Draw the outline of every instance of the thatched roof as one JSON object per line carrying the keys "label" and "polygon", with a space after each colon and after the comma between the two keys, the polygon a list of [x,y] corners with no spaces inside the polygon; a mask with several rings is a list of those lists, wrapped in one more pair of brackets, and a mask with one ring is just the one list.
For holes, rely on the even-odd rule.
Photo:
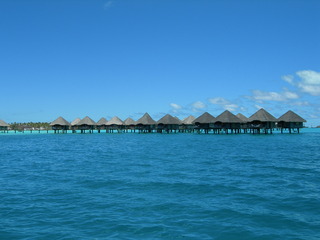
{"label": "thatched roof", "polygon": [[60,117],[58,118],[49,124],[52,126],[56,125],[65,126],[70,126],[70,123],[63,118],[64,117]]}
{"label": "thatched roof", "polygon": [[138,120],[137,120],[136,124],[139,125],[137,124],[148,125],[156,125],[156,123],[151,117],[148,113],[146,113]]}
{"label": "thatched roof", "polygon": [[182,122],[180,120],[174,117],[169,114],[167,114],[156,122],[159,124],[163,124],[167,125],[168,124],[178,125]]}
{"label": "thatched roof", "polygon": [[176,116],[173,117],[179,121],[179,124],[182,124],[182,121]]}
{"label": "thatched roof", "polygon": [[195,117],[191,115],[182,120],[182,124],[191,125],[195,119]]}
{"label": "thatched roof", "polygon": [[269,122],[277,122],[277,119],[265,110],[263,108],[259,110],[250,117],[248,121],[250,122],[254,121]]}
{"label": "thatched roof", "polygon": [[135,125],[136,124],[136,120],[135,122],[132,118],[128,118],[124,121],[124,125],[128,126],[129,125]]}
{"label": "thatched roof", "polygon": [[97,126],[100,126],[107,125],[108,120],[107,122],[106,118],[102,117],[97,123]]}
{"label": "thatched roof", "polygon": [[114,117],[107,122],[109,123],[105,124],[110,126],[111,125],[124,125],[123,121],[119,118],[116,116]]}
{"label": "thatched roof", "polygon": [[306,122],[306,120],[302,118],[302,117],[290,110],[284,114],[280,117],[278,119],[279,123],[280,121],[289,122]]}
{"label": "thatched roof", "polygon": [[80,126],[81,125],[87,125],[92,126],[96,125],[96,122],[95,122],[90,118],[87,116],[86,117],[81,120],[81,121],[76,124],[76,125]]}
{"label": "thatched roof", "polygon": [[226,110],[218,116],[216,118],[217,123],[218,121],[224,123],[242,123],[243,121],[229,111],[227,110]]}
{"label": "thatched roof", "polygon": [[236,116],[244,122],[248,122],[248,118],[242,114],[240,113],[239,112]]}
{"label": "thatched roof", "polygon": [[71,125],[74,126],[78,124],[81,120],[80,118],[77,118],[71,122]]}
{"label": "thatched roof", "polygon": [[9,123],[8,125],[5,121],[1,120],[0,121],[0,127],[9,127]]}
{"label": "thatched roof", "polygon": [[193,121],[193,123],[201,123],[205,124],[212,123],[216,122],[216,120],[212,115],[207,112],[204,113]]}

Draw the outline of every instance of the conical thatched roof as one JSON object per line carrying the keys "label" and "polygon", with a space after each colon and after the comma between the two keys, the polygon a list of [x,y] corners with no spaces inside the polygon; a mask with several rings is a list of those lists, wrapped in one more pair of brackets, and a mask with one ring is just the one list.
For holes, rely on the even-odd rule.
{"label": "conical thatched roof", "polygon": [[179,121],[179,125],[180,124],[183,122],[176,116],[173,117]]}
{"label": "conical thatched roof", "polygon": [[119,118],[116,116],[114,117],[107,122],[109,123],[105,124],[110,126],[111,125],[124,125],[123,121]]}
{"label": "conical thatched roof", "polygon": [[92,126],[96,125],[96,122],[95,122],[90,118],[87,116],[86,117],[81,120],[81,121],[76,124],[76,125],[80,126],[81,125],[87,125]]}
{"label": "conical thatched roof", "polygon": [[201,123],[205,124],[212,123],[216,122],[216,120],[212,115],[207,112],[204,113],[193,121],[193,123]]}
{"label": "conical thatched roof", "polygon": [[182,124],[191,125],[195,119],[195,117],[191,115],[186,118],[182,120]]}
{"label": "conical thatched roof", "polygon": [[248,121],[250,122],[254,121],[269,122],[277,122],[277,119],[265,110],[263,108],[259,110],[250,117]]}
{"label": "conical thatched roof", "polygon": [[1,120],[0,121],[0,127],[9,127],[9,123],[8,125],[5,121]]}
{"label": "conical thatched roof", "polygon": [[156,122],[159,124],[171,124],[178,125],[182,122],[180,120],[174,117],[169,114],[167,114]]}
{"label": "conical thatched roof", "polygon": [[106,118],[102,117],[97,123],[97,126],[100,126],[107,125],[108,120],[107,122]]}
{"label": "conical thatched roof", "polygon": [[65,126],[70,126],[70,123],[63,118],[64,117],[60,117],[58,118],[49,124],[52,126],[56,125]]}
{"label": "conical thatched roof", "polygon": [[77,118],[71,122],[71,125],[74,126],[78,124],[81,120],[80,118]]}
{"label": "conical thatched roof", "polygon": [[136,124],[139,125],[137,124],[148,125],[156,125],[156,123],[151,117],[148,113],[146,113],[138,120],[137,120]]}
{"label": "conical thatched roof", "polygon": [[218,121],[224,123],[242,123],[243,121],[229,111],[227,110],[226,110],[218,116],[216,118],[217,123]]}
{"label": "conical thatched roof", "polygon": [[124,121],[124,125],[128,126],[129,125],[135,125],[136,124],[136,120],[135,122],[132,118],[128,118]]}
{"label": "conical thatched roof", "polygon": [[301,117],[297,114],[290,110],[284,114],[280,117],[278,119],[279,123],[280,121],[289,122],[306,122],[306,120]]}
{"label": "conical thatched roof", "polygon": [[239,112],[236,116],[241,120],[244,122],[248,122],[248,118],[242,114],[240,113]]}

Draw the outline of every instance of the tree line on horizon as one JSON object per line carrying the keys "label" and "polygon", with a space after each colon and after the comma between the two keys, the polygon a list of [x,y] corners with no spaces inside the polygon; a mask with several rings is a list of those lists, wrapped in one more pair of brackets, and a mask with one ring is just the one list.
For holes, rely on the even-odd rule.
{"label": "tree line on horizon", "polygon": [[12,122],[14,123],[9,123],[11,129],[14,130],[23,130],[27,128],[36,129],[51,129],[50,123],[48,122],[20,122],[22,123]]}

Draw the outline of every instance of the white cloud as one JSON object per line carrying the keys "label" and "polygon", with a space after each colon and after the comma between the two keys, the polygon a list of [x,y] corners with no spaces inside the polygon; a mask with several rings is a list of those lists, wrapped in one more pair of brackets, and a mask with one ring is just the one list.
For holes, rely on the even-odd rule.
{"label": "white cloud", "polygon": [[258,90],[255,90],[254,89],[252,98],[257,101],[259,102],[266,101],[285,101],[299,98],[298,94],[291,92],[287,90],[281,93],[275,92],[266,92]]}
{"label": "white cloud", "polygon": [[205,108],[206,106],[203,102],[199,101],[195,102],[192,104],[193,111],[197,111]]}
{"label": "white cloud", "polygon": [[234,111],[239,108],[239,106],[235,104],[226,104],[228,105],[224,105],[224,108],[229,111]]}
{"label": "white cloud", "polygon": [[307,93],[314,96],[319,96],[320,94],[320,73],[310,70],[302,70],[304,71],[299,71],[295,73],[300,77],[301,81],[296,83],[295,85],[303,92]]}
{"label": "white cloud", "polygon": [[309,93],[311,95],[315,96],[319,96],[320,94],[320,86],[310,85],[306,85],[302,83],[299,83],[298,85],[302,92]]}
{"label": "white cloud", "polygon": [[209,101],[210,103],[221,106],[223,109],[231,111],[234,111],[240,107],[236,104],[231,103],[231,102],[224,98],[220,97],[215,97],[217,98],[210,98]]}
{"label": "white cloud", "polygon": [[256,104],[256,105],[253,106],[257,109],[260,109],[264,107],[261,106]]}
{"label": "white cloud", "polygon": [[313,114],[309,114],[309,118],[316,119],[320,118],[319,117],[319,116]]}
{"label": "white cloud", "polygon": [[284,75],[286,76],[282,76],[282,79],[287,82],[291,84],[293,84],[293,79],[295,78],[291,75]]}
{"label": "white cloud", "polygon": [[299,97],[299,95],[297,93],[288,91],[284,91],[282,94],[285,99],[287,100],[294,99],[298,99]]}
{"label": "white cloud", "polygon": [[210,103],[215,104],[221,105],[225,105],[230,103],[229,101],[221,97],[218,97],[214,98],[210,98],[209,101]]}
{"label": "white cloud", "polygon": [[283,98],[279,93],[273,92],[265,92],[258,90],[254,90],[253,93],[253,98],[254,100],[263,101],[282,101],[283,99]]}
{"label": "white cloud", "polygon": [[247,112],[249,110],[245,107],[240,107],[240,111],[243,112]]}
{"label": "white cloud", "polygon": [[109,0],[111,1],[107,1],[104,5],[104,9],[108,9],[113,5],[113,1]]}
{"label": "white cloud", "polygon": [[179,105],[174,103],[170,103],[170,105],[173,109],[177,110],[182,109],[182,106]]}
{"label": "white cloud", "polygon": [[305,70],[303,71],[298,71],[296,74],[301,78],[303,83],[313,85],[320,85],[320,73],[310,70]]}
{"label": "white cloud", "polygon": [[296,106],[308,106],[311,104],[307,101],[297,101],[299,102],[295,102],[289,103],[289,105]]}

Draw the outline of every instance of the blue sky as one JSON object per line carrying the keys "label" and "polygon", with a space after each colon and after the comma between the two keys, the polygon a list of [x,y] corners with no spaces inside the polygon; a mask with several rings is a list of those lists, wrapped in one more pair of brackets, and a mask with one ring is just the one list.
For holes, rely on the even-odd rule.
{"label": "blue sky", "polygon": [[0,25],[1,29],[0,48],[0,100],[1,104],[0,118],[8,122],[41,121],[52,121],[61,115],[70,121],[78,117],[89,116],[97,121],[102,117],[109,119],[116,115],[123,119],[130,117],[137,119],[146,111],[157,120],[167,113],[183,118],[191,114],[197,116],[207,111],[216,116],[226,109],[249,116],[262,107],[277,117],[289,110],[295,111],[308,121],[307,126],[320,125],[320,0],[245,0],[241,1],[233,0],[99,0],[0,0]]}

